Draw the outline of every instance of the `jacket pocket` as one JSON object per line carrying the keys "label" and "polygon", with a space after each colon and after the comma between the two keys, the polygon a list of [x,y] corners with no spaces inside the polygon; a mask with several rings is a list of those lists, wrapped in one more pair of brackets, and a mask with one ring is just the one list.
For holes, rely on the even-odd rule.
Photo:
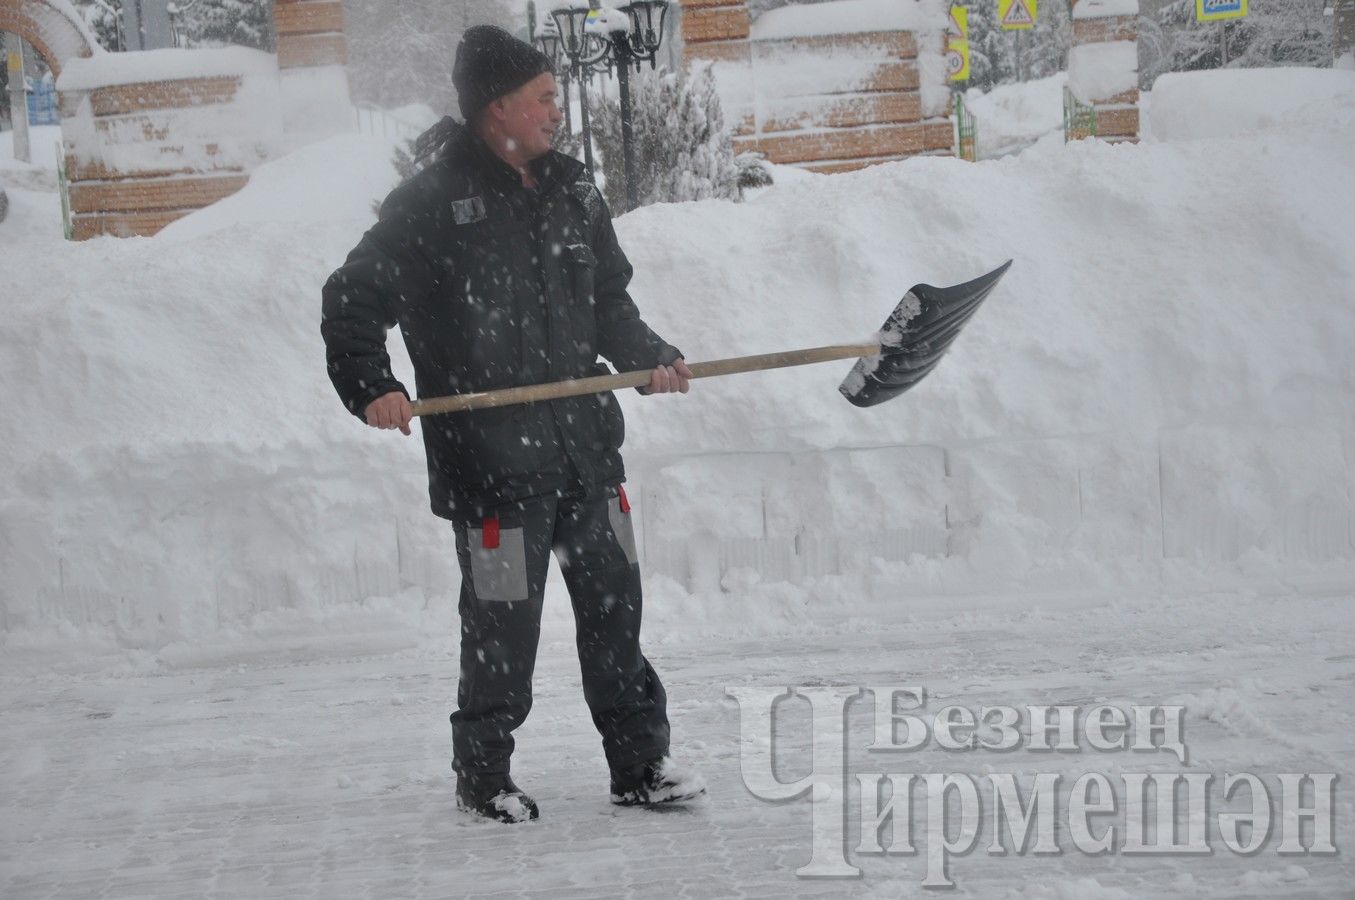
{"label": "jacket pocket", "polygon": [[581,304],[591,305],[594,301],[595,277],[597,261],[592,249],[584,244],[569,244],[566,249],[569,259],[575,298]]}
{"label": "jacket pocket", "polygon": [[517,602],[529,599],[530,590],[526,558],[524,527],[496,528],[493,541],[487,541],[485,528],[467,527],[467,537],[474,596],[481,602]]}

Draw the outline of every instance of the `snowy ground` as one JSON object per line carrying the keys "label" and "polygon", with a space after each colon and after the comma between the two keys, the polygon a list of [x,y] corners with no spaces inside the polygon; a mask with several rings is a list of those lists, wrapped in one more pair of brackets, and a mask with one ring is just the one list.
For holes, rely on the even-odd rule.
{"label": "snowy ground", "polygon": [[[1150,139],[1137,146],[1049,142],[989,163],[924,158],[845,176],[790,179],[742,203],[652,206],[617,222],[638,273],[632,289],[647,318],[696,360],[856,339],[876,328],[908,284],[957,282],[1012,256],[1013,272],[926,384],[878,411],[849,408],[834,391],[845,364],[699,383],[688,399],[626,397],[627,457],[646,573],[646,646],[669,689],[677,751],[705,771],[713,797],[695,810],[659,815],[610,808],[599,747],[580,697],[567,600],[550,582],[535,711],[522,731],[515,771],[542,803],[544,820],[520,830],[474,824],[454,811],[447,774],[457,579],[448,529],[429,515],[419,441],[363,429],[340,408],[322,371],[317,288],[371,220],[371,203],[394,182],[390,141],[348,134],[264,166],[245,191],[148,239],[63,242],[54,173],[0,156],[11,212],[0,232],[0,377],[10,389],[0,439],[0,609],[0,896],[447,896],[467,893],[759,895],[921,894],[924,858],[849,854],[865,876],[852,882],[797,880],[811,853],[811,804],[762,802],[740,781],[738,712],[726,686],[925,685],[931,705],[1185,704],[1189,766],[1137,754],[925,751],[884,760],[862,752],[871,723],[852,717],[851,772],[1180,772],[1337,773],[1335,843],[1350,835],[1355,531],[1355,256],[1355,73],[1288,71],[1174,76],[1155,85]],[[1352,896],[1349,857],[1278,857],[1276,834],[1260,855],[1187,858],[1064,855],[996,858],[981,849],[951,863],[958,893],[981,897]],[[776,745],[786,780],[808,769],[808,719],[788,717]],[[1013,132],[1046,130],[1034,96],[1003,99]]]}
{"label": "snowy ground", "polygon": [[[751,796],[739,779],[739,714],[725,687],[831,684],[924,685],[933,711],[943,705],[1185,703],[1189,766],[1122,753],[957,753],[928,748],[903,758],[864,760],[871,722],[853,717],[849,753],[857,772],[1064,773],[1139,771],[1352,773],[1351,705],[1355,698],[1355,627],[1347,596],[1198,595],[1105,597],[1075,606],[953,614],[906,622],[907,598],[880,617],[761,641],[711,641],[650,651],[669,692],[676,750],[706,774],[712,796],[695,808],[665,813],[613,809],[606,800],[605,766],[581,696],[571,634],[554,628],[542,643],[535,710],[521,732],[514,776],[542,805],[542,820],[520,828],[477,823],[455,812],[447,766],[455,661],[443,643],[353,638],[345,648],[216,654],[171,662],[147,660],[116,671],[7,672],[0,690],[7,739],[0,757],[4,778],[0,895],[8,897],[287,897],[920,896],[926,856],[850,856],[864,873],[854,881],[801,881],[792,874],[811,858],[811,809],[806,799],[773,805]],[[1281,858],[1272,847],[1249,859],[1227,852],[1211,832],[1216,851],[1209,857],[989,856],[985,846],[950,863],[957,896],[1079,898],[1349,896],[1355,873],[1348,856]],[[797,777],[809,768],[807,720],[783,720],[777,749],[781,778]],[[1355,823],[1350,794],[1337,792],[1337,846]]]}

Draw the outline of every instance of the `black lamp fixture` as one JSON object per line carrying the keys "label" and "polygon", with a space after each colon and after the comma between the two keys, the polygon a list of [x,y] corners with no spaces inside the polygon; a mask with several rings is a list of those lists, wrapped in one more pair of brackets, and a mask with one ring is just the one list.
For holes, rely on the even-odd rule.
{"label": "black lamp fixture", "polygon": [[670,0],[633,0],[618,9],[592,7],[587,0],[574,0],[573,5],[561,5],[551,10],[555,44],[546,44],[549,26],[544,26],[537,41],[542,51],[559,63],[567,63],[564,70],[580,84],[581,117],[586,164],[591,172],[593,168],[587,91],[584,85],[591,75],[615,67],[620,95],[623,155],[628,210],[638,206],[638,185],[634,155],[633,119],[629,86],[629,73],[632,66],[637,70],[647,60],[655,69],[657,52],[663,41]]}
{"label": "black lamp fixture", "polygon": [[655,55],[662,42],[665,31],[667,13],[670,5],[668,0],[634,0],[619,9],[629,17],[631,24],[629,39],[631,55],[638,59],[647,58],[653,68],[655,64]]}
{"label": "black lamp fixture", "polygon": [[561,43],[558,29],[553,21],[547,21],[542,23],[534,41],[540,51],[558,68],[560,63]]}
{"label": "black lamp fixture", "polygon": [[572,62],[577,63],[584,55],[585,45],[587,44],[585,27],[590,8],[586,5],[552,9],[551,16],[555,25],[558,39],[562,50]]}

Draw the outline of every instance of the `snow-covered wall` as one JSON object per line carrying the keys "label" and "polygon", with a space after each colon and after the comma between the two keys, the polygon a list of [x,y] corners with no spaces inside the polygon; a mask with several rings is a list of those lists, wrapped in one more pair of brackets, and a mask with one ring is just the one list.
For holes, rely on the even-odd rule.
{"label": "snow-covered wall", "polygon": [[735,125],[737,150],[759,152],[772,162],[797,165],[815,172],[838,172],[924,153],[951,152],[954,140],[942,48],[947,9],[936,0],[843,0],[781,7],[749,22],[744,0],[696,0],[684,6],[685,58],[711,62],[727,119]]}
{"label": "snow-covered wall", "polygon": [[62,108],[62,126],[76,239],[101,235],[153,234],[168,222],[231,194],[246,183],[249,171],[279,151],[283,132],[275,55],[234,46],[222,49],[167,49],[99,55],[70,61],[57,82]]}
{"label": "snow-covered wall", "polygon": [[[1308,103],[1311,72],[1273,69],[1265,92],[1202,80],[1199,90],[1165,92],[1153,111],[1174,122],[1263,92],[1268,113],[1229,134],[1130,145],[1058,144],[990,163],[920,158],[837,177],[788,180],[752,201],[654,205],[618,220],[619,235],[637,269],[632,292],[649,322],[696,360],[864,339],[913,283],[953,284],[1012,257],[1012,272],[924,383],[889,404],[861,411],[835,391],[848,362],[698,382],[688,397],[620,396],[628,418],[627,458],[647,581],[648,632],[783,630],[807,614],[847,617],[982,594],[995,604],[1048,592],[1148,591],[1183,582],[1281,592],[1290,582],[1352,577],[1355,480],[1354,264],[1347,238],[1355,229],[1355,75],[1336,71],[1325,104]],[[41,645],[89,641],[153,648],[281,627],[316,632],[358,605],[402,623],[454,609],[457,580],[451,528],[429,514],[420,439],[366,428],[341,408],[326,377],[319,334],[319,287],[371,222],[370,203],[394,183],[390,143],[354,135],[322,142],[258,169],[246,190],[145,240],[66,244],[23,217],[52,197],[11,190],[16,209],[1,227],[0,379],[11,386],[0,432],[0,641]],[[408,378],[409,365],[392,331],[395,369]],[[547,616],[568,619],[568,604],[549,604]]]}

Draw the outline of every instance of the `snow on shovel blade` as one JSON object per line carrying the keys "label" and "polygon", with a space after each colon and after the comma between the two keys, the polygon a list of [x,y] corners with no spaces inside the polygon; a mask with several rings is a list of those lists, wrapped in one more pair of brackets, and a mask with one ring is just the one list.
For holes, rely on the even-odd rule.
{"label": "snow on shovel blade", "polygon": [[932,371],[964,325],[994,288],[1011,265],[1009,260],[991,272],[965,284],[944,288],[923,284],[916,285],[905,295],[886,322],[880,334],[881,352],[877,355],[859,359],[838,390],[858,408],[877,405],[906,391]]}

